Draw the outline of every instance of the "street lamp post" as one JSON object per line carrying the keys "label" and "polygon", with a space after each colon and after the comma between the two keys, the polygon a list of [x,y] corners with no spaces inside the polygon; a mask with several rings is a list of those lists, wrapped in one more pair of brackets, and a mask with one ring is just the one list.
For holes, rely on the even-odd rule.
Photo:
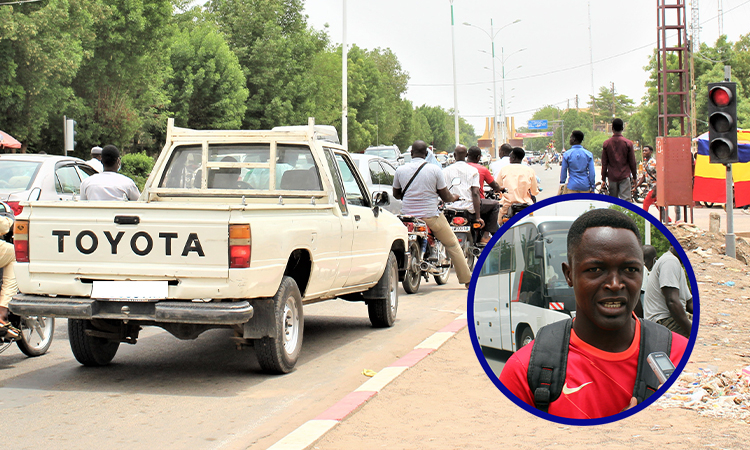
{"label": "street lamp post", "polygon": [[456,71],[455,48],[454,18],[453,1],[455,0],[450,0],[451,8],[451,27],[452,49],[453,78],[454,100],[454,123],[455,141],[455,145],[458,146],[459,144],[459,121],[457,101],[457,88]]}
{"label": "street lamp post", "polygon": [[484,29],[466,22],[463,23],[464,25],[476,28],[485,33],[490,38],[491,44],[492,69],[493,77],[493,124],[494,134],[493,159],[498,157],[499,138],[498,135],[497,107],[496,83],[495,64],[495,53],[494,40],[498,33],[505,28],[513,24],[520,22],[521,20],[517,19],[512,22],[505,25],[500,28],[495,33],[493,19],[491,19],[490,33],[484,30]]}
{"label": "street lamp post", "polygon": [[[502,105],[501,120],[503,127],[503,137],[504,141],[507,141],[507,135],[506,137],[507,127],[506,120],[507,116],[505,96],[506,89],[505,88],[505,81],[506,75],[504,67],[505,61],[513,55],[522,51],[526,50],[526,48],[523,48],[512,53],[506,59],[504,56],[504,48],[501,48],[501,59],[502,81]],[[516,69],[520,67],[519,65]]]}

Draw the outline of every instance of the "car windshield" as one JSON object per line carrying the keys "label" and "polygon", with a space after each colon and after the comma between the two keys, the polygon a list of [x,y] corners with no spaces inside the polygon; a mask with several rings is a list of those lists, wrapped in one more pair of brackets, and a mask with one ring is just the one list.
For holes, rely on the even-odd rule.
{"label": "car windshield", "polygon": [[365,154],[379,156],[388,159],[394,159],[394,150],[391,148],[371,148],[365,150]]}
{"label": "car windshield", "polygon": [[37,172],[41,166],[41,162],[9,160],[4,160],[0,159],[0,192],[7,193],[29,190]]}

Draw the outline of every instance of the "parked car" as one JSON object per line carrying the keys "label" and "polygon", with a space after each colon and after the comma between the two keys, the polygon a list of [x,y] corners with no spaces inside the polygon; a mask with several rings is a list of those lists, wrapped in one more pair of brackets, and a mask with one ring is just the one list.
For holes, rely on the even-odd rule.
{"label": "parked car", "polygon": [[17,216],[23,209],[19,202],[31,200],[71,200],[73,196],[79,194],[81,181],[89,176],[93,175],[98,172],[79,158],[62,156],[29,154],[1,154],[0,159],[0,199],[8,204]]}
{"label": "parked car", "polygon": [[411,158],[411,154],[410,150],[411,148],[410,146],[409,150],[403,153],[402,154],[403,159],[402,161],[402,165],[411,162],[412,156]]}
{"label": "parked car", "polygon": [[398,146],[394,145],[389,145],[385,146],[378,146],[368,147],[363,154],[377,156],[385,159],[390,162],[393,166],[397,166],[403,164],[403,158]]}
{"label": "parked car", "polygon": [[394,198],[392,194],[393,179],[395,174],[395,169],[392,164],[383,158],[364,154],[351,154],[352,158],[361,174],[372,196],[379,192],[384,192],[388,194],[389,202],[383,208],[394,214],[400,214],[402,201]]}

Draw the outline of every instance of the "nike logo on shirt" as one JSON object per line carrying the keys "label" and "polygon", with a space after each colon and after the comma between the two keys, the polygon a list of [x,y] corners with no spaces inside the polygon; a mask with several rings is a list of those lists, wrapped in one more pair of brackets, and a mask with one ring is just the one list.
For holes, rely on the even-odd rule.
{"label": "nike logo on shirt", "polygon": [[569,388],[566,382],[564,385],[562,391],[562,393],[566,395],[570,395],[580,390],[584,387],[592,383],[593,382],[588,382],[574,388]]}

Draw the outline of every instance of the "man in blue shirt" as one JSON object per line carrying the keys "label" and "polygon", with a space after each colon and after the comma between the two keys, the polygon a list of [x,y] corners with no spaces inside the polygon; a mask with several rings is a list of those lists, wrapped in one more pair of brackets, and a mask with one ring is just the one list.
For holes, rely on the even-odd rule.
{"label": "man in blue shirt", "polygon": [[[595,168],[592,153],[582,147],[581,144],[584,138],[584,134],[580,130],[576,130],[571,133],[570,142],[571,148],[563,154],[560,180],[560,184],[565,186],[562,194],[573,193],[586,193],[593,192],[595,185]],[[565,184],[569,174],[569,179],[566,185]]]}

